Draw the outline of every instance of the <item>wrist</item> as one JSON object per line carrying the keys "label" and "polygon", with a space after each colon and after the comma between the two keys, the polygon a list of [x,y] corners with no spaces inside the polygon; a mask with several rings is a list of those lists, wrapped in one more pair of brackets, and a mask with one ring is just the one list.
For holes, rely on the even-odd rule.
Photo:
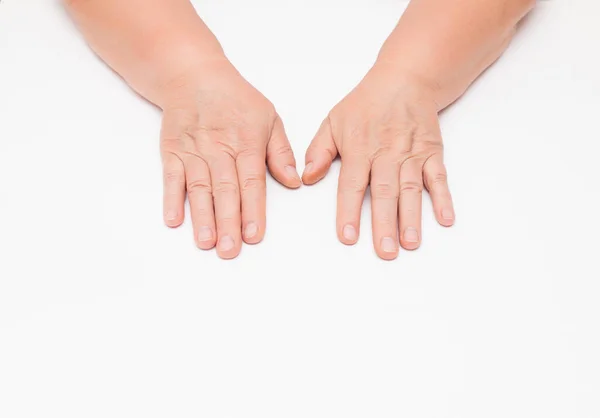
{"label": "wrist", "polygon": [[218,90],[224,91],[228,89],[235,77],[239,76],[238,71],[224,55],[197,57],[182,61],[165,74],[154,86],[155,97],[154,103],[162,109],[182,106],[198,99],[197,95],[199,91]]}
{"label": "wrist", "polygon": [[441,111],[441,104],[442,89],[439,83],[434,79],[429,77],[423,73],[408,66],[397,60],[391,60],[379,57],[367,75],[367,78],[372,78],[384,81],[388,86],[391,85],[398,89],[403,91],[410,96],[419,97],[434,102]]}
{"label": "wrist", "polygon": [[211,72],[214,67],[221,66],[229,63],[219,43],[214,39],[201,39],[197,40],[184,36],[150,40],[138,49],[139,53],[133,69],[123,76],[132,87],[150,101],[160,106],[167,88],[185,76],[194,72],[200,75],[204,72]]}

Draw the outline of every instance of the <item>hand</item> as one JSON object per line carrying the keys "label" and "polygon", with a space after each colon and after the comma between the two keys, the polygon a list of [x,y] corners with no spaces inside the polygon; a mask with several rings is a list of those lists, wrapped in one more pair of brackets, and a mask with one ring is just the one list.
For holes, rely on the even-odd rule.
{"label": "hand", "polygon": [[230,259],[239,254],[243,240],[252,245],[261,241],[265,233],[266,179],[266,162],[272,175],[285,186],[295,189],[302,184],[295,167],[295,160],[282,123],[272,104],[243,78],[224,57],[194,66],[164,87],[160,105],[164,112],[161,136],[161,152],[164,170],[164,220],[169,227],[177,227],[183,222],[185,194],[187,190],[196,245],[203,250],[212,249],[216,244],[219,257]]}
{"label": "hand", "polygon": [[325,176],[334,158],[339,154],[342,162],[338,188],[337,211],[337,234],[342,243],[350,245],[357,243],[359,232],[361,208],[366,188],[370,185],[372,201],[372,226],[374,247],[380,257],[387,260],[395,259],[398,254],[398,242],[404,249],[413,250],[419,247],[421,240],[421,220],[422,192],[424,185],[431,195],[436,218],[441,225],[450,226],[454,224],[455,217],[443,159],[443,147],[438,118],[438,110],[431,90],[414,77],[404,76],[394,72],[383,64],[376,64],[359,85],[330,112],[306,153],[306,166],[303,176],[304,184],[314,184]]}

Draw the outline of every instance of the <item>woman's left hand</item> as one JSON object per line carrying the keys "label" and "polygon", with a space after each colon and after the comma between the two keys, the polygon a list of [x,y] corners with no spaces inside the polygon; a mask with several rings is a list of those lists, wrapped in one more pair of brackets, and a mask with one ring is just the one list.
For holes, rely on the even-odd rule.
{"label": "woman's left hand", "polygon": [[421,222],[422,192],[424,187],[430,192],[437,221],[444,226],[451,226],[456,221],[443,158],[443,147],[438,118],[438,110],[433,90],[417,78],[400,74],[385,65],[376,64],[359,85],[330,112],[306,153],[306,166],[303,176],[304,184],[314,184],[325,176],[334,158],[339,154],[342,162],[338,188],[337,209],[337,234],[342,243],[352,245],[358,241],[361,209],[367,185],[371,189],[373,244],[378,255],[385,260],[396,259],[400,245],[409,251],[418,248],[421,242]]}

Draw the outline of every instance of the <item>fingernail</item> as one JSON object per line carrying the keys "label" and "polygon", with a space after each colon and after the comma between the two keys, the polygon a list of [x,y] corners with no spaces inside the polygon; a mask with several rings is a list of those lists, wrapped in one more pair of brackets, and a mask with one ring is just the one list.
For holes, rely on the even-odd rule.
{"label": "fingernail", "polygon": [[344,239],[345,239],[352,242],[356,241],[357,237],[357,233],[355,228],[351,225],[345,225],[343,229],[343,235]]}
{"label": "fingernail", "polygon": [[285,169],[288,174],[288,176],[294,179],[299,179],[299,176],[295,167],[289,165],[285,167]]}
{"label": "fingernail", "polygon": [[442,210],[442,218],[446,220],[453,220],[454,218],[454,212],[452,209],[446,208]]}
{"label": "fingernail", "polygon": [[172,210],[170,210],[165,213],[165,219],[168,221],[172,221],[176,220],[178,215],[176,211]]}
{"label": "fingernail", "polygon": [[382,239],[381,243],[382,249],[384,252],[391,253],[395,253],[396,251],[396,245],[395,241],[391,238],[390,237],[386,237]]}
{"label": "fingernail", "polygon": [[246,238],[250,238],[254,237],[257,233],[258,231],[258,227],[256,223],[252,222],[246,225],[244,233]]}
{"label": "fingernail", "polygon": [[313,162],[309,162],[305,167],[304,172],[304,174],[309,174],[313,171],[314,167],[314,166]]}
{"label": "fingernail", "polygon": [[201,242],[209,241],[213,238],[213,234],[211,228],[207,227],[208,226],[204,226],[199,229],[198,236],[198,241]]}
{"label": "fingernail", "polygon": [[218,247],[220,251],[226,252],[234,248],[235,244],[233,240],[230,236],[225,236],[220,239]]}
{"label": "fingernail", "polygon": [[419,242],[419,237],[418,233],[416,229],[412,227],[407,227],[404,233],[404,239],[406,242],[415,243]]}

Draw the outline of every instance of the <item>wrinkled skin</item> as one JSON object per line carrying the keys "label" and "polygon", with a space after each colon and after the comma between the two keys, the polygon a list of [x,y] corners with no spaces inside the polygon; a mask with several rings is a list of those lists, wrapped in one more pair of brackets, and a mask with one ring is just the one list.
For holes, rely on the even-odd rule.
{"label": "wrinkled skin", "polygon": [[375,66],[357,87],[336,106],[324,121],[306,153],[306,167],[302,179],[307,184],[314,184],[325,176],[334,158],[339,155],[342,162],[338,188],[337,211],[337,234],[342,243],[350,245],[358,242],[361,208],[368,185],[372,195],[372,224],[374,249],[381,258],[388,260],[398,257],[399,245],[408,250],[417,249],[421,242],[422,191],[425,187],[431,195],[436,218],[442,226],[453,226],[455,216],[443,159],[443,145],[438,119],[438,107],[429,88],[415,78],[394,74],[383,66]]}
{"label": "wrinkled skin", "polygon": [[296,188],[302,184],[295,167],[296,163],[281,121],[272,104],[243,78],[226,59],[203,63],[202,68],[193,67],[169,83],[165,88],[164,100],[160,105],[164,112],[161,136],[161,153],[164,170],[164,220],[169,227],[177,227],[183,222],[185,197],[187,191],[196,244],[201,249],[212,249],[216,244],[218,256],[228,259],[238,256],[243,241],[249,244],[261,242],[266,226],[265,208],[266,204],[266,163],[273,177],[287,187]]}

